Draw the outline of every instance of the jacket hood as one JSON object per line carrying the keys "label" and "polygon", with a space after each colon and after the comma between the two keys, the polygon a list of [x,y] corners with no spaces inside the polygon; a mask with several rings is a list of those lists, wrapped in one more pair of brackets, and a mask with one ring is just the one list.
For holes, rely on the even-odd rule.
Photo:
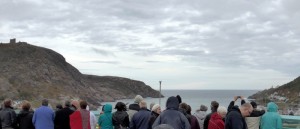
{"label": "jacket hood", "polygon": [[211,117],[212,120],[221,119],[223,118],[216,112],[212,114]]}
{"label": "jacket hood", "polygon": [[267,111],[270,112],[277,112],[278,110],[278,106],[273,102],[269,102],[267,105]]}
{"label": "jacket hood", "polygon": [[111,113],[112,111],[112,105],[110,104],[105,104],[104,108],[104,112],[107,113]]}
{"label": "jacket hood", "polygon": [[178,110],[179,106],[179,102],[177,98],[173,96],[172,96],[168,98],[166,105],[167,109],[171,109]]}

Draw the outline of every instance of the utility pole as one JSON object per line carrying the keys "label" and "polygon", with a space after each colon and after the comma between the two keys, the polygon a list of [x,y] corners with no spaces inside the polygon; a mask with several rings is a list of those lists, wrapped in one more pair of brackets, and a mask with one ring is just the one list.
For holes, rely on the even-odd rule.
{"label": "utility pole", "polygon": [[161,85],[162,81],[159,81],[159,104],[161,107]]}

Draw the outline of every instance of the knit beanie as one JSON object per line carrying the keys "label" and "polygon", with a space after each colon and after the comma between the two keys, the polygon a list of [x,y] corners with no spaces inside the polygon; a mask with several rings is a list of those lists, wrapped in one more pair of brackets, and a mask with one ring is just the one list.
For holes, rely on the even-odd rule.
{"label": "knit beanie", "polygon": [[134,99],[134,103],[135,103],[139,104],[143,99],[144,98],[140,95],[136,95],[136,97]]}
{"label": "knit beanie", "polygon": [[200,107],[200,111],[207,111],[208,108],[206,107],[208,106],[202,105]]}

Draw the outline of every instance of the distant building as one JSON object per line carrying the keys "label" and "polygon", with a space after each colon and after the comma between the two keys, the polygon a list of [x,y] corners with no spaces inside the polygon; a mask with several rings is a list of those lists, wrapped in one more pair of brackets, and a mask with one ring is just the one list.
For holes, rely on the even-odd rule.
{"label": "distant building", "polygon": [[10,43],[12,44],[16,43],[16,38],[12,38],[14,39],[10,39]]}

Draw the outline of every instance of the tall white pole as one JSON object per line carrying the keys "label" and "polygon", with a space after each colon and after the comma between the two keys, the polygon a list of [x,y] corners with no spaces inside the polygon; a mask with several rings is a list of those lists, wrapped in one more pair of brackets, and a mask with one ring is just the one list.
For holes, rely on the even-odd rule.
{"label": "tall white pole", "polygon": [[162,81],[159,81],[159,104],[161,107],[161,85]]}

